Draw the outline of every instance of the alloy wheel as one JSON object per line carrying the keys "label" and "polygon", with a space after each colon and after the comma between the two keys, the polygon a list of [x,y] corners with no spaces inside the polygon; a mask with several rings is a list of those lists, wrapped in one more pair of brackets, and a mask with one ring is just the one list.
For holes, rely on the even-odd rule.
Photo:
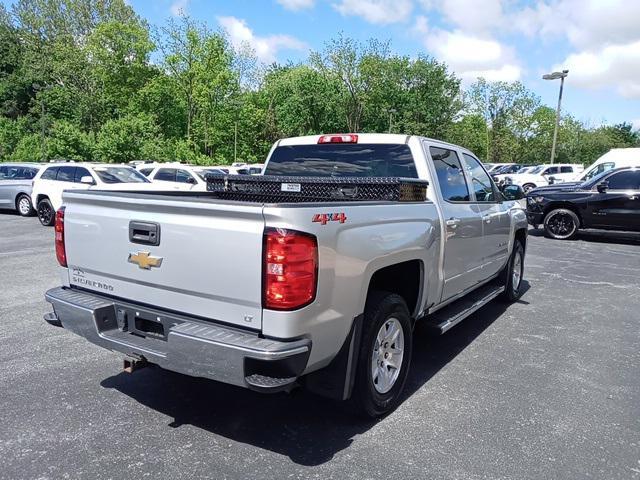
{"label": "alloy wheel", "polygon": [[391,317],[384,322],[377,334],[371,358],[371,371],[373,384],[376,391],[381,394],[385,394],[391,390],[395,384],[399,376],[403,364],[404,352],[404,334],[402,325],[398,319]]}
{"label": "alloy wheel", "polygon": [[562,212],[558,212],[553,214],[547,221],[547,228],[553,235],[559,238],[569,238],[575,231],[576,225],[572,217],[568,213]]}
{"label": "alloy wheel", "polygon": [[31,209],[31,204],[28,198],[23,196],[24,197],[21,197],[18,203],[18,207],[19,211],[22,215],[27,215],[30,213]]}

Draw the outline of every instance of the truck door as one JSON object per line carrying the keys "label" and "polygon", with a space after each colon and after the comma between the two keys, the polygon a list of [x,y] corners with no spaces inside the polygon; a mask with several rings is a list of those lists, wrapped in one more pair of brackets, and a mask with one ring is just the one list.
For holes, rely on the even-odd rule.
{"label": "truck door", "polygon": [[589,200],[588,205],[589,217],[588,221],[590,226],[597,228],[610,228],[634,231],[640,230],[640,170],[628,170],[614,173],[603,180],[609,184],[606,191],[595,193]]}
{"label": "truck door", "polygon": [[502,202],[497,189],[484,169],[476,158],[466,153],[462,153],[462,159],[468,183],[472,186],[471,192],[481,217],[483,234],[482,247],[482,270],[481,280],[485,280],[499,272],[506,263],[508,255],[508,246],[511,224],[509,210],[512,202]]}
{"label": "truck door", "polygon": [[477,208],[472,199],[459,156],[454,150],[431,145],[428,149],[435,171],[435,179],[438,183],[438,189],[444,222],[445,235],[444,260],[444,284],[442,296],[443,301],[459,294],[476,284],[481,276],[482,255],[479,254],[482,242],[482,221]]}

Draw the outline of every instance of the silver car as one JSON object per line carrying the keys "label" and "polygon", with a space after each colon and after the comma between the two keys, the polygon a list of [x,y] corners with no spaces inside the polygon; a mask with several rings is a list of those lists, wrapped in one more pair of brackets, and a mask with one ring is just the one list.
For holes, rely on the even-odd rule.
{"label": "silver car", "polygon": [[41,166],[37,164],[23,163],[9,163],[5,164],[0,164],[0,209],[10,209],[17,210],[20,215],[25,216],[32,216],[35,212],[32,205],[30,196],[32,187],[32,181]]}

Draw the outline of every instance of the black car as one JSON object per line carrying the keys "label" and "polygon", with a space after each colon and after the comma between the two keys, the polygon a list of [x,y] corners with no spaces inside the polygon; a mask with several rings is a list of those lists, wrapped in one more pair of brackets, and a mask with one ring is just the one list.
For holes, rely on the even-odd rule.
{"label": "black car", "polygon": [[529,223],[535,227],[543,224],[546,235],[556,239],[569,239],[575,236],[579,229],[587,228],[613,230],[640,231],[640,167],[626,167],[606,171],[584,183],[568,185],[560,184],[530,191],[527,195],[527,216]]}

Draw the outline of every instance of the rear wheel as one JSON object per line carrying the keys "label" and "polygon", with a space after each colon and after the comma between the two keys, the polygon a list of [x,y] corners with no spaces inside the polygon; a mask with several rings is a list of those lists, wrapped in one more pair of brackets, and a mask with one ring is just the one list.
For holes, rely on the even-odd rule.
{"label": "rear wheel", "polygon": [[55,212],[53,207],[51,203],[48,199],[43,199],[38,203],[37,210],[38,217],[40,221],[43,226],[53,226],[55,219]]}
{"label": "rear wheel", "polygon": [[24,194],[20,194],[16,200],[16,208],[19,214],[24,217],[33,216],[34,212],[31,201],[28,195]]}
{"label": "rear wheel", "polygon": [[526,193],[535,188],[536,188],[536,185],[532,183],[527,183],[523,185],[523,191]]}
{"label": "rear wheel", "polygon": [[394,409],[400,402],[409,370],[412,352],[412,326],[406,302],[398,295],[386,292],[371,292],[365,311],[362,337],[355,383],[351,403],[357,413],[372,417],[382,416]]}
{"label": "rear wheel", "polygon": [[561,208],[552,210],[545,216],[544,223],[544,230],[546,235],[554,239],[571,239],[576,236],[580,223],[579,219],[575,212],[568,209]]}

